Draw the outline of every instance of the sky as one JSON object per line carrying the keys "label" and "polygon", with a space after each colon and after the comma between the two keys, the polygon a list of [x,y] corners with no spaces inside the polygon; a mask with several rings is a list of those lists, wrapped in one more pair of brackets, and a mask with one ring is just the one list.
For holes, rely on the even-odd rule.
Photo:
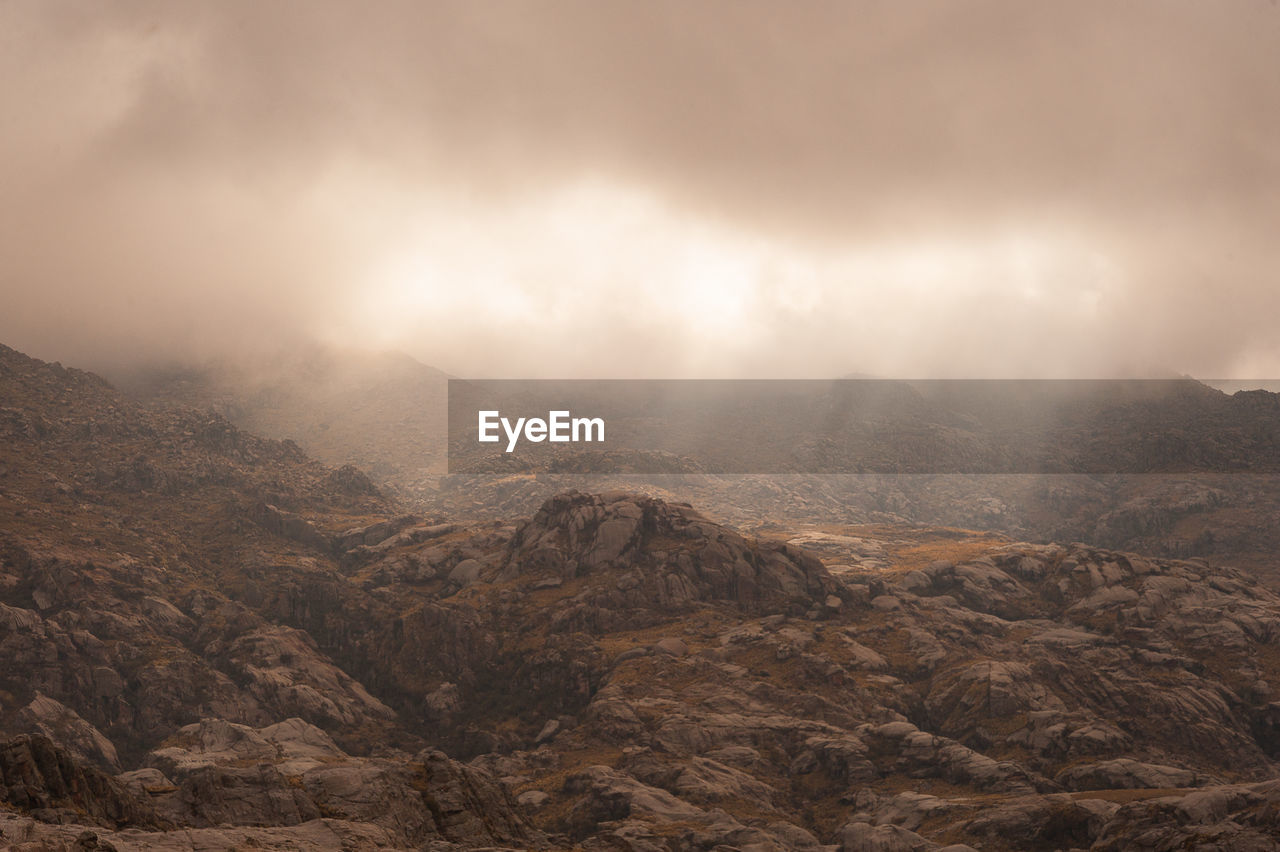
{"label": "sky", "polygon": [[471,377],[822,377],[860,373],[920,378],[1187,375],[1245,380],[1280,377],[1280,7],[1272,0],[1048,0],[604,2],[319,2],[100,3],[0,0],[0,341],[41,358],[97,369],[240,356],[309,340],[366,348],[395,348],[456,375]]}

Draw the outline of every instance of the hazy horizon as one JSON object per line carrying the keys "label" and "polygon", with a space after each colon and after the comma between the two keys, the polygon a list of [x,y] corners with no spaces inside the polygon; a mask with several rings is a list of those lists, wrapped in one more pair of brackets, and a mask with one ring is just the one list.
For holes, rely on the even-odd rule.
{"label": "hazy horizon", "polygon": [[1217,5],[1183,2],[1025,4],[976,2],[871,3],[454,3],[106,4],[11,2],[0,7],[3,110],[0,342],[45,359],[101,370],[268,351],[283,340],[402,351],[425,364],[464,377],[830,377],[856,372],[905,377],[1075,377],[1186,374],[1226,381],[1280,376],[1280,265],[1271,234],[1280,218],[1280,8],[1266,0]]}

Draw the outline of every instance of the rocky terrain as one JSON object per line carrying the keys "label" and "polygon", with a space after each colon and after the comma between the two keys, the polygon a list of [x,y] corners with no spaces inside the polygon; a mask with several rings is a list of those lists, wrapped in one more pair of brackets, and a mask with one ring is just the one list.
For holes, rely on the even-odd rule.
{"label": "rocky terrain", "polygon": [[1269,474],[1183,474],[1109,475],[1065,474],[985,475],[938,474],[792,475],[624,474],[596,475],[511,473],[504,475],[456,475],[440,479],[437,489],[415,504],[441,514],[501,518],[530,513],[549,497],[564,490],[626,490],[668,500],[692,502],[715,519],[745,531],[769,530],[776,523],[874,524],[885,523],[923,527],[953,526],[992,531],[1030,542],[1081,541],[1102,547],[1176,558],[1209,558],[1243,567],[1275,589],[1280,589],[1280,574],[1273,556],[1280,548],[1280,476]]}
{"label": "rocky terrain", "polygon": [[1025,543],[989,530],[918,526],[893,514],[821,523],[780,515],[719,524],[684,502],[640,494],[564,492],[505,519],[407,510],[354,467],[326,468],[291,443],[253,437],[215,413],[139,406],[94,376],[0,351],[0,843],[15,849],[578,849],[587,850],[1280,849],[1280,598],[1252,574],[1212,561],[1143,555],[1086,544]]}

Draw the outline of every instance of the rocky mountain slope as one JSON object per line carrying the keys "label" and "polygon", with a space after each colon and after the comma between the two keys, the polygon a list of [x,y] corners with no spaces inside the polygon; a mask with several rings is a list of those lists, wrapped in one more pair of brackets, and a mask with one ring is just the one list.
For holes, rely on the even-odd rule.
{"label": "rocky mountain slope", "polygon": [[255,438],[214,414],[140,408],[91,375],[0,351],[0,839],[16,849],[350,848],[735,849],[1279,849],[1280,598],[1247,574],[1216,564],[1139,556],[1083,544],[1024,544],[996,534],[891,523],[851,526],[757,518],[758,535],[720,525],[683,503],[624,493],[563,493],[511,522],[407,515],[357,470],[324,468],[290,444]]}

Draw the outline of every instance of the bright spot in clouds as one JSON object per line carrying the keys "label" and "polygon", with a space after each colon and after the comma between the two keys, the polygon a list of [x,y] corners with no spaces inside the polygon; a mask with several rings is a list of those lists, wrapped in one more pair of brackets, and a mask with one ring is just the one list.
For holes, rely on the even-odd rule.
{"label": "bright spot in clouds", "polygon": [[[545,377],[589,375],[607,377],[692,376],[747,374],[758,376],[829,376],[858,371],[921,375],[1020,375],[1017,359],[994,359],[1021,335],[1028,346],[1099,318],[1109,291],[1121,285],[1122,274],[1100,250],[1074,235],[1025,229],[813,247],[772,239],[669,208],[653,195],[601,180],[587,180],[502,205],[402,199],[395,229],[381,242],[345,314],[350,324],[333,332],[407,350],[430,363],[470,375]],[[594,363],[579,356],[604,340],[634,354],[634,358]],[[1074,354],[1061,370],[1101,369]],[[450,363],[450,351],[468,351],[468,365]],[[1058,374],[1038,357],[1036,375]],[[952,342],[947,351],[937,351],[935,341],[944,337]],[[676,340],[696,345],[666,346]]]}

